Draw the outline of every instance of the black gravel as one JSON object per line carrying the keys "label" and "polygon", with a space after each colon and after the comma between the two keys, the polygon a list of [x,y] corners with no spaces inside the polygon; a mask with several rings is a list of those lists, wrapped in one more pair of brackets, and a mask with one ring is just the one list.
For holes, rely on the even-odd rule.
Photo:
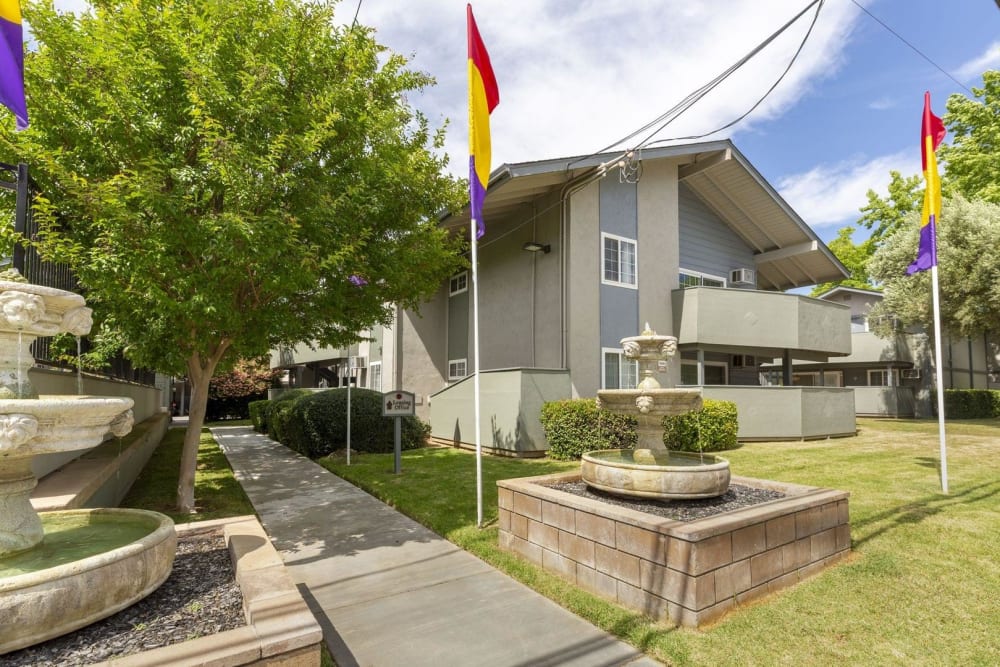
{"label": "black gravel", "polygon": [[56,667],[85,665],[225,631],[246,625],[242,607],[242,596],[236,583],[230,557],[220,530],[208,529],[194,533],[185,533],[178,541],[178,547],[171,575],[155,592],[125,610],[67,635],[1,656],[0,663],[4,667]]}
{"label": "black gravel", "polygon": [[723,495],[713,498],[685,500],[667,500],[663,501],[621,497],[590,488],[583,481],[550,484],[546,486],[578,496],[587,498],[669,519],[688,522],[723,513],[729,512],[786,497],[781,492],[735,484],[731,484],[728,491]]}

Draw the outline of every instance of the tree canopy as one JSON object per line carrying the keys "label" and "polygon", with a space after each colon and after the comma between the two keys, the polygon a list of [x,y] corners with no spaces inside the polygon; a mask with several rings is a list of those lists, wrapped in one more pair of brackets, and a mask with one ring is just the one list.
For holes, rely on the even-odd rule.
{"label": "tree canopy", "polygon": [[983,73],[983,87],[972,89],[976,98],[971,98],[958,94],[950,96],[947,103],[947,111],[943,118],[949,132],[949,144],[938,149],[940,158],[945,164],[946,178],[953,188],[968,199],[980,199],[994,203],[1000,203],[1000,160],[997,155],[1000,148],[1000,70],[993,70]]}
{"label": "tree canopy", "polygon": [[868,273],[867,264],[874,252],[875,244],[872,239],[865,240],[859,244],[855,244],[852,237],[855,231],[853,227],[848,226],[838,230],[838,236],[829,242],[828,246],[850,273],[848,278],[816,285],[810,295],[817,296],[824,293],[837,286],[842,286],[863,289],[873,289],[873,281]]}
{"label": "tree canopy", "polygon": [[192,383],[192,430],[199,428],[196,401],[203,405],[209,381],[219,363],[258,357],[277,345],[310,341],[339,347],[373,324],[390,320],[390,303],[417,308],[461,262],[454,243],[436,223],[439,212],[461,203],[461,186],[443,173],[442,134],[406,102],[406,94],[432,84],[430,77],[408,69],[405,59],[378,45],[370,28],[334,26],[334,2],[283,0],[94,0],[86,14],[58,13],[49,0],[25,2],[24,17],[31,25],[38,49],[26,54],[26,86],[33,125],[17,135],[10,121],[0,138],[0,160],[27,162],[44,195],[36,211],[44,229],[36,243],[44,256],[70,263],[103,325],[120,332],[132,361],[166,372],[188,375]]}
{"label": "tree canopy", "polygon": [[[944,202],[937,237],[942,328],[956,335],[967,337],[1000,331],[1000,205],[980,200],[970,202],[959,194]],[[873,312],[875,321],[881,315],[894,315],[906,324],[919,324],[932,331],[933,317],[929,271],[906,276],[906,269],[916,256],[919,228],[919,212],[911,213],[906,226],[883,242],[868,265],[872,275],[883,286],[885,297]]]}

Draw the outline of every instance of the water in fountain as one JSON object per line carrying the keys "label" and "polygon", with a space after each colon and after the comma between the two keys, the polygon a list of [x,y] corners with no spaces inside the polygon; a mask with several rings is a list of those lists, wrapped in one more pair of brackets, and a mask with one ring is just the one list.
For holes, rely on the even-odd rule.
{"label": "water in fountain", "polygon": [[91,312],[80,295],[26,283],[16,272],[0,274],[0,620],[0,654],[63,634],[116,612],[155,590],[169,575],[177,541],[169,517],[136,509],[78,510],[37,514],[29,500],[37,481],[32,472],[31,461],[39,455],[87,450],[100,444],[109,433],[121,438],[132,429],[132,399],[83,396],[37,396],[26,371],[34,364],[27,350],[36,337],[68,332],[77,336],[88,333],[92,325]]}

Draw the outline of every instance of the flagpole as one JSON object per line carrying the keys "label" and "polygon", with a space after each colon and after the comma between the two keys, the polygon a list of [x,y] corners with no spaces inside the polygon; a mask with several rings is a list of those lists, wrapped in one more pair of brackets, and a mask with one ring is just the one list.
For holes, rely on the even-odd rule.
{"label": "flagpole", "polygon": [[947,454],[946,448],[943,373],[941,324],[939,295],[938,268],[936,262],[931,266],[932,294],[934,325],[937,405],[939,432],[940,472],[942,493],[948,494]]}
{"label": "flagpole", "polygon": [[472,288],[473,310],[473,380],[474,402],[474,430],[476,461],[477,527],[482,528],[483,524],[482,464],[482,457],[480,427],[480,374],[479,331],[478,282],[478,222],[474,217],[470,217]]}

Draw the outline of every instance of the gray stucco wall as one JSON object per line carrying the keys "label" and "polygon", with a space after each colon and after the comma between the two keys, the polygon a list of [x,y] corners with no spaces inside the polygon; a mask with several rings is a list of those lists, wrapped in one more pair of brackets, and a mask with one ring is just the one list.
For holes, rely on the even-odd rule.
{"label": "gray stucco wall", "polygon": [[733,401],[737,406],[739,427],[738,436],[741,440],[767,440],[812,439],[839,436],[854,435],[856,431],[854,394],[852,389],[812,387],[757,387],[707,386],[702,389],[704,399]]}
{"label": "gray stucco wall", "polygon": [[470,315],[471,272],[467,272],[468,288],[463,292],[453,295],[449,295],[447,301],[448,323],[447,345],[448,349],[447,356],[449,360],[468,359],[471,369],[470,344]]}
{"label": "gray stucco wall", "polygon": [[592,183],[573,195],[571,199],[571,220],[569,225],[568,270],[567,290],[568,294],[568,365],[572,372],[572,390],[574,396],[595,396],[601,380],[600,353],[600,273],[599,184]]}

